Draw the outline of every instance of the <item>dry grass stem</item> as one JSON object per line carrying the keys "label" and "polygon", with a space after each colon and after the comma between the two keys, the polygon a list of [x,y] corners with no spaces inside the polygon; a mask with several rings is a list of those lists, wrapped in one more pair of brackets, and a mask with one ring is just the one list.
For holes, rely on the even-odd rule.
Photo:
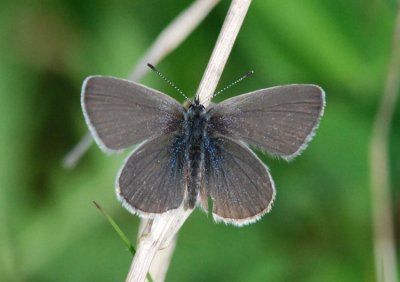
{"label": "dry grass stem", "polygon": [[377,114],[374,122],[371,140],[369,149],[370,163],[371,191],[371,196],[373,207],[373,224],[374,244],[376,281],[394,282],[398,282],[397,271],[396,248],[395,246],[392,207],[390,195],[390,172],[388,152],[388,148],[391,123],[399,90],[400,66],[400,10],[398,7],[393,40],[390,61],[385,88]]}
{"label": "dry grass stem", "polygon": [[[176,245],[176,236],[172,236],[170,242],[165,242],[164,246],[161,246],[154,258],[150,266],[149,272],[151,276],[154,281],[164,281],[167,271],[169,267],[170,261]],[[138,242],[143,234],[147,233],[151,230],[152,220],[148,219],[141,219],[138,232]]]}
{"label": "dry grass stem", "polygon": [[[156,217],[152,220],[149,220],[145,228],[138,241],[137,250],[136,254],[132,262],[126,281],[145,281],[146,275],[149,270],[153,260],[158,251],[168,247],[174,239],[176,234],[184,222],[192,212],[193,210],[184,208],[182,204],[181,208],[167,212]],[[164,278],[167,269],[163,268],[164,275],[160,275],[157,273],[151,273],[153,278],[158,277]],[[160,272],[159,268],[154,272]],[[154,280],[158,282],[163,280]],[[169,253],[168,260],[171,256]]]}
{"label": "dry grass stem", "polygon": [[62,161],[62,164],[64,168],[70,169],[74,168],[81,158],[88,150],[93,143],[93,139],[89,131],[82,137],[82,138],[64,157]]}
{"label": "dry grass stem", "polygon": [[240,0],[238,1],[234,1],[233,0],[223,25],[212,54],[201,82],[196,95],[199,99],[200,103],[206,107],[210,102],[215,91],[218,83],[235,41],[248,10],[251,0]]}
{"label": "dry grass stem", "polygon": [[130,80],[136,81],[147,73],[149,69],[146,63],[156,64],[161,61],[164,57],[175,49],[187,38],[209,13],[220,0],[197,0],[189,7],[183,11],[160,33],[152,45],[148,50],[145,55],[141,58],[129,77]]}
{"label": "dry grass stem", "polygon": [[[193,210],[184,208],[184,204],[179,208],[160,215],[149,221],[144,228],[143,234],[140,238],[137,248],[137,252],[132,262],[126,281],[144,281],[147,273],[157,252],[161,249],[168,247],[174,239],[185,220],[186,220]],[[236,38],[244,19],[251,1],[249,0],[233,0],[226,17],[221,31],[215,47],[199,88],[197,94],[202,104],[208,104],[211,99]],[[164,277],[166,270],[164,266]],[[170,251],[169,257],[173,254]],[[209,87],[208,83],[212,84]]]}

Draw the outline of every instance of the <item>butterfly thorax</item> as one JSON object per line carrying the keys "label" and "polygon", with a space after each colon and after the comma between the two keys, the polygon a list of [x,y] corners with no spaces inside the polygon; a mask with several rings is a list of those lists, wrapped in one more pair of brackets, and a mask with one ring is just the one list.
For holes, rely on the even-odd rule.
{"label": "butterfly thorax", "polygon": [[204,141],[207,137],[206,130],[209,118],[204,106],[196,102],[191,105],[186,114],[185,138],[187,142],[186,156],[188,167],[187,166],[188,174],[188,192],[188,204],[190,208],[194,208],[200,188],[201,180],[201,173],[204,161]]}

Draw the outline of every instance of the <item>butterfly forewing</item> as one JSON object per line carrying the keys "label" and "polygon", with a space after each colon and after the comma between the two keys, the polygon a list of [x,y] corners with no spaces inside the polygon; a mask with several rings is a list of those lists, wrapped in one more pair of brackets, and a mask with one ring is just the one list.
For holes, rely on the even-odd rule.
{"label": "butterfly forewing", "polygon": [[104,151],[124,149],[149,138],[177,130],[183,117],[184,109],[177,101],[162,93],[139,84],[124,80],[111,77],[99,76],[93,76],[86,79],[83,85],[81,102],[86,121],[97,143]]}
{"label": "butterfly forewing", "polygon": [[173,134],[166,134],[148,141],[138,147],[127,159],[116,181],[117,195],[129,211],[141,215],[149,215],[162,213],[179,207],[183,201],[185,187],[184,183],[185,167],[183,144],[180,139]]}
{"label": "butterfly forewing", "polygon": [[201,194],[201,202],[204,209],[207,210],[208,196],[213,200],[213,213],[215,220],[222,221],[236,225],[242,225],[254,222],[270,209],[275,195],[275,190],[274,185],[267,168],[249,148],[240,142],[235,141],[229,138],[221,136],[210,138],[205,147],[205,167],[203,183]]}
{"label": "butterfly forewing", "polygon": [[314,85],[296,85],[281,86],[260,90],[228,99],[216,105],[209,110],[210,116],[210,127],[215,130],[224,135],[239,139],[249,144],[255,145],[266,151],[270,154],[280,156],[287,159],[290,159],[298,155],[312,137],[322,115],[325,101],[323,90],[319,87]]}

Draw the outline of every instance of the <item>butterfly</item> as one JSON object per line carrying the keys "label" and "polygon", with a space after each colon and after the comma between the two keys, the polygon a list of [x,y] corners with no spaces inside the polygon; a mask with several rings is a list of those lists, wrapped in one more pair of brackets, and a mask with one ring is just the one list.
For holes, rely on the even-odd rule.
{"label": "butterfly", "polygon": [[205,108],[196,97],[187,108],[171,97],[158,91],[137,83],[113,77],[103,76],[89,76],[82,85],[81,104],[86,122],[98,146],[106,153],[119,151],[137,145],[123,165],[116,179],[116,193],[118,198],[129,211],[140,216],[152,218],[156,215],[178,208],[183,204],[188,208],[199,206],[206,211],[211,210],[214,220],[240,226],[254,222],[270,210],[276,194],[275,186],[267,167],[248,146],[254,146],[271,155],[291,160],[302,152],[312,138],[322,116],[325,104],[325,93],[319,86],[308,84],[294,84],[263,89],[234,97]]}

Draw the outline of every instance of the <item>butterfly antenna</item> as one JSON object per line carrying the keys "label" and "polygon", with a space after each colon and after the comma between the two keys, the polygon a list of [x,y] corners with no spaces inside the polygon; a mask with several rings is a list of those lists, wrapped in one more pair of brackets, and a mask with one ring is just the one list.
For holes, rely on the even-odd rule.
{"label": "butterfly antenna", "polygon": [[171,86],[178,92],[189,102],[192,104],[192,101],[185,95],[183,91],[179,88],[166,77],[157,69],[152,65],[149,63],[146,65],[157,74],[165,81]]}
{"label": "butterfly antenna", "polygon": [[246,73],[241,77],[235,81],[231,83],[213,95],[213,97],[217,96],[218,95],[235,85],[246,78],[252,75],[253,73],[254,75],[254,71],[252,70]]}

